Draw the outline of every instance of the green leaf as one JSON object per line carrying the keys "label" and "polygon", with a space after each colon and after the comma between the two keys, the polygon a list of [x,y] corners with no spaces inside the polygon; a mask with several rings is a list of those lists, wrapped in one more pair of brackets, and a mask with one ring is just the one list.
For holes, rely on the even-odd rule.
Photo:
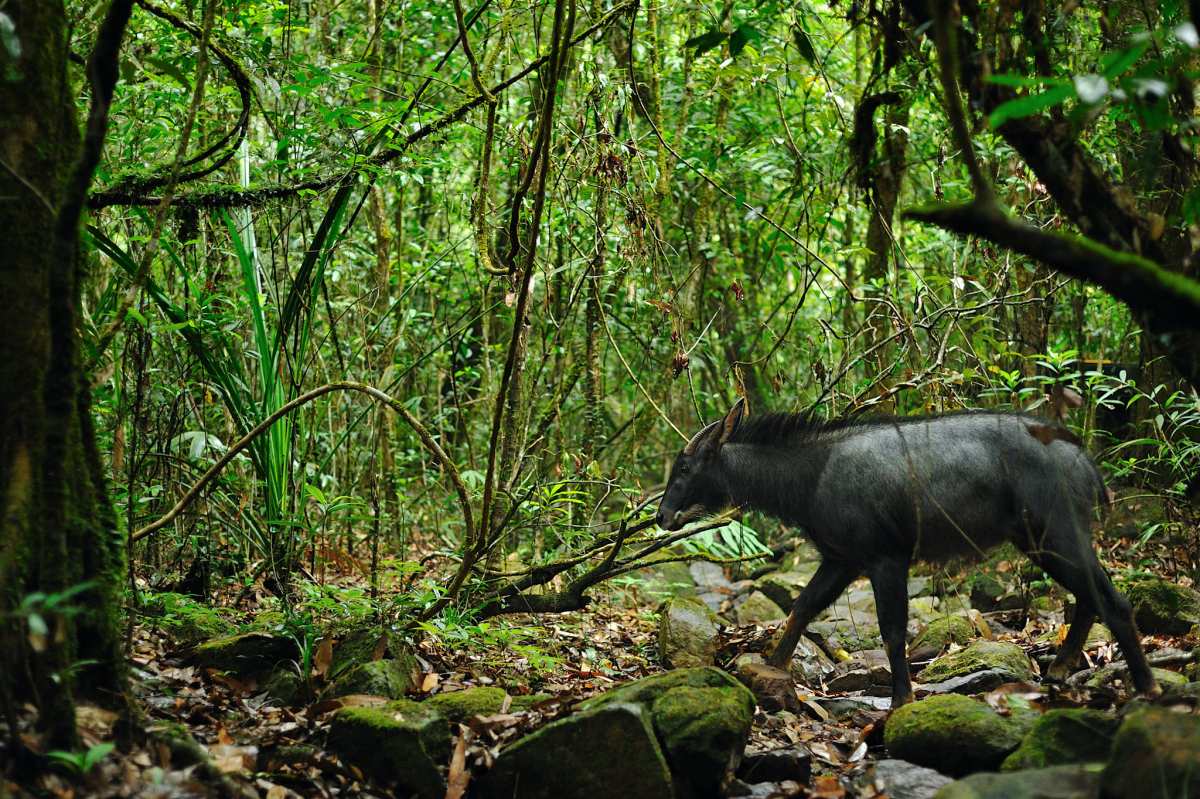
{"label": "green leaf", "polygon": [[1151,42],[1150,39],[1146,39],[1125,50],[1107,54],[1101,59],[1101,73],[1105,78],[1110,80],[1122,74],[1127,70],[1145,53]]}
{"label": "green leaf", "polygon": [[691,38],[685,42],[685,47],[695,47],[697,57],[719,46],[727,38],[728,34],[718,29],[714,29],[695,37]]}
{"label": "green leaf", "polygon": [[1003,103],[990,114],[988,120],[991,127],[995,129],[1009,120],[1030,116],[1038,112],[1062,103],[1075,96],[1075,88],[1071,85],[1059,85],[1040,93],[1023,96]]}
{"label": "green leaf", "polygon": [[146,57],[145,61],[154,66],[162,73],[172,78],[177,82],[185,89],[190,90],[191,85],[184,73],[174,64],[166,60],[152,57]]}
{"label": "green leaf", "polygon": [[0,43],[8,53],[9,57],[15,61],[20,58],[22,51],[20,41],[16,34],[16,27],[11,17],[7,13],[0,12]]}
{"label": "green leaf", "polygon": [[988,75],[987,82],[992,84],[1020,88],[1033,88],[1048,85],[1065,85],[1066,81],[1062,79],[1039,76],[1026,76],[1010,73]]}
{"label": "green leaf", "polygon": [[817,55],[814,46],[808,33],[799,24],[792,27],[793,38],[800,54],[808,63],[813,64],[817,63]]}
{"label": "green leaf", "polygon": [[735,57],[739,55],[745,47],[747,43],[761,37],[761,33],[755,28],[746,23],[735,30],[730,37],[729,44],[730,54]]}

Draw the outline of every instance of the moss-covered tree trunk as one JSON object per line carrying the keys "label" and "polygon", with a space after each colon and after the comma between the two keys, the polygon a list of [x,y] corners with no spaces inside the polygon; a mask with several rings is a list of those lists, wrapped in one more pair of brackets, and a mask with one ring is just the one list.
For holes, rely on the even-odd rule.
{"label": "moss-covered tree trunk", "polygon": [[0,263],[0,314],[5,329],[0,338],[0,700],[10,722],[15,703],[31,701],[41,710],[40,723],[54,746],[75,744],[73,702],[76,694],[117,703],[124,689],[118,618],[122,551],[106,489],[90,417],[89,386],[80,367],[78,316],[81,257],[77,224],[60,225],[60,213],[81,152],[81,139],[74,112],[74,92],[68,71],[67,21],[62,0],[10,0],[3,9],[14,25],[14,36],[0,50],[0,229],[6,237]]}

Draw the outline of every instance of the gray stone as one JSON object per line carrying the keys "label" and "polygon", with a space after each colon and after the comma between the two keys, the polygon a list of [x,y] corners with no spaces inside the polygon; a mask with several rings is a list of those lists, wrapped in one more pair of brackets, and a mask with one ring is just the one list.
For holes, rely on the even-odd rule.
{"label": "gray stone", "polygon": [[1095,799],[1101,784],[1100,764],[1085,765],[1069,765],[1004,773],[982,773],[973,775],[946,786],[935,795],[935,799]]}
{"label": "gray stone", "polygon": [[1005,669],[988,669],[981,671],[974,672],[933,683],[920,683],[920,689],[930,694],[944,694],[948,693],[973,694],[989,691],[1007,683],[1024,681],[1021,677]]}
{"label": "gray stone", "polygon": [[811,777],[812,763],[812,755],[807,750],[798,747],[766,751],[746,752],[737,773],[739,778],[749,783],[793,781],[800,783],[807,783]]}
{"label": "gray stone", "polygon": [[776,622],[784,619],[788,616],[779,606],[760,591],[755,591],[748,596],[745,602],[738,607],[736,613],[738,625],[763,624]]}
{"label": "gray stone", "polygon": [[713,612],[699,599],[688,597],[675,597],[669,601],[661,614],[658,635],[660,658],[666,668],[692,667],[713,665],[717,649],[719,631]]}
{"label": "gray stone", "polygon": [[952,782],[952,779],[935,770],[897,759],[883,759],[875,764],[871,778],[873,786],[877,791],[885,794],[891,799],[931,799],[939,789]]}

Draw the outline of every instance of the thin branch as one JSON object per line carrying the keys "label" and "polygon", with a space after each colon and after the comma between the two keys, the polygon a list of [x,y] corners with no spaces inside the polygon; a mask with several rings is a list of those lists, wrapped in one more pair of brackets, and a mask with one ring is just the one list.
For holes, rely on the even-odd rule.
{"label": "thin branch", "polygon": [[160,530],[172,521],[195,500],[209,483],[239,454],[284,416],[326,394],[337,391],[352,391],[365,394],[391,408],[416,432],[421,441],[443,468],[452,482],[462,511],[468,541],[474,532],[474,519],[469,493],[454,462],[436,441],[428,430],[400,401],[372,386],[350,381],[339,381],[315,388],[289,401],[263,420],[228,449],[177,502],[167,513],[131,534],[131,540],[137,542]]}
{"label": "thin branch", "polygon": [[998,209],[989,211],[974,204],[926,206],[905,211],[905,218],[928,223],[958,234],[978,236],[1039,261],[1065,274],[1095,284],[1136,310],[1149,313],[1159,322],[1181,329],[1200,329],[1200,283],[1173,272],[1142,256],[1121,252],[1082,236],[1056,232],[1048,232],[1012,218]]}
{"label": "thin branch", "polygon": [[947,113],[950,120],[952,133],[966,163],[973,186],[976,203],[987,208],[996,207],[996,201],[991,183],[983,173],[972,144],[961,100],[957,77],[959,73],[957,37],[950,13],[958,0],[935,0],[934,36],[939,58],[939,76],[942,86]]}
{"label": "thin branch", "polygon": [[[404,155],[411,146],[442,131],[465,118],[467,114],[485,102],[483,95],[476,95],[440,117],[397,140],[393,140],[383,151],[361,161],[347,171],[293,184],[269,185],[245,190],[223,189],[182,194],[171,199],[171,205],[198,208],[257,207],[269,201],[291,197],[308,192],[321,192],[345,182],[349,176],[365,173],[369,174]],[[134,192],[97,194],[89,203],[89,207],[100,208],[111,206],[144,206],[157,204],[162,198]],[[570,40],[569,46],[575,46],[610,24],[627,10],[634,0],[626,0],[610,10],[587,29]],[[496,96],[545,65],[551,59],[549,54],[535,60],[513,75],[490,87],[489,91]]]}

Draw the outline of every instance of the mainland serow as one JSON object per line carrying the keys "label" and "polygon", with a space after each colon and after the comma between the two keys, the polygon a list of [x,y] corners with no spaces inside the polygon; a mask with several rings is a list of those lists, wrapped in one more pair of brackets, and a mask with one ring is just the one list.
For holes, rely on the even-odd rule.
{"label": "mainland serow", "polygon": [[1139,641],[1129,602],[1115,589],[1093,551],[1089,526],[1095,506],[1108,498],[1099,470],[1068,429],[1028,415],[974,411],[936,416],[824,423],[796,414],[770,414],[751,419],[740,399],[724,418],[697,432],[676,458],[657,518],[662,528],[676,531],[690,522],[732,507],[757,510],[804,530],[823,556],[820,567],[792,606],[781,640],[767,662],[786,668],[807,625],[861,575],[869,576],[892,675],[893,708],[912,700],[912,686],[906,657],[907,573],[912,560],[941,561],[956,556],[979,554],[1009,540],[1076,597],[1070,630],[1046,676],[1060,681],[1070,674],[1097,615],[1110,628],[1120,646],[1137,691],[1154,694],[1158,690]]}

